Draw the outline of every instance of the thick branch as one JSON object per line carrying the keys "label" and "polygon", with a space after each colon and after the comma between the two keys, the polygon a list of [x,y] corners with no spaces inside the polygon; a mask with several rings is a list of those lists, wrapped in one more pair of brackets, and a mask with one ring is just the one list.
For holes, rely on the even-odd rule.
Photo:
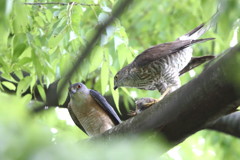
{"label": "thick branch", "polygon": [[[236,113],[221,117],[214,121],[207,124],[205,128],[222,132],[235,136],[240,137],[240,130],[237,124],[239,124],[238,123],[240,119],[240,113],[238,112]],[[66,108],[69,101],[69,96],[66,100],[64,104],[60,106],[58,103],[57,99],[57,88],[58,80],[54,82],[47,88],[45,85],[44,87],[47,99],[46,104],[48,106],[55,106],[62,107]],[[130,117],[127,115],[127,111],[125,106],[124,108],[124,103],[122,99],[124,97],[120,97],[120,108],[122,115],[120,116],[122,120],[126,120]],[[30,90],[29,88],[23,95],[27,94],[31,94],[33,95],[33,99],[37,100],[42,101],[40,94],[38,92],[37,88],[35,87],[32,94]],[[111,95],[104,96],[112,106],[116,109],[113,99]],[[13,91],[7,88],[3,86],[4,92],[11,94],[15,94],[17,90]],[[8,81],[15,85],[17,89],[17,83],[12,82],[0,76],[0,82]],[[17,81],[19,81],[19,78],[13,73],[12,72],[12,77]],[[23,72],[23,76],[30,76],[28,72]],[[0,74],[1,76],[1,71]]]}
{"label": "thick branch", "polygon": [[218,131],[232,135],[240,138],[240,112],[238,111],[222,117],[210,123],[206,128],[209,129]]}
{"label": "thick branch", "polygon": [[[222,132],[229,134],[233,136],[240,137],[240,130],[238,126],[238,124],[240,120],[240,113],[236,112],[219,118],[216,120],[207,124],[206,129],[209,129]],[[68,108],[67,107],[69,100],[69,95],[67,98],[64,104],[63,105],[59,105],[57,99],[57,85],[59,81],[60,80],[58,80],[54,82],[47,88],[45,85],[44,88],[47,98],[46,105],[49,106],[53,106],[57,107]],[[127,114],[128,112],[124,106],[126,104],[123,102],[123,98],[124,97],[120,96],[119,105],[121,106],[120,108],[122,115],[119,115],[123,121],[131,117]],[[26,89],[28,90],[22,95],[28,94],[32,94],[34,100],[42,101],[40,94],[38,92],[37,88],[35,87],[33,91],[33,93],[31,93],[30,89]],[[116,107],[112,96],[110,95],[106,95],[105,97],[110,104],[116,109]],[[4,92],[11,94],[15,94],[16,90],[14,91],[10,90],[4,86],[3,85]],[[13,82],[10,81],[1,77],[1,71],[0,74],[0,82],[8,81],[15,85],[16,89],[17,87],[17,83]],[[17,81],[19,81],[19,78],[13,73],[12,72],[12,77]],[[23,76],[26,77],[26,76],[30,76],[28,72],[23,72]],[[134,109],[134,106],[132,106],[132,109]],[[38,81],[37,84],[39,83]]]}
{"label": "thick branch", "polygon": [[195,79],[190,82],[168,96],[158,103],[154,105],[140,114],[126,121],[101,135],[91,138],[94,139],[111,139],[118,136],[132,135],[130,134],[138,135],[145,132],[154,131],[166,137],[167,140],[176,144],[180,142],[192,134],[198,131],[206,126],[206,124],[236,109],[240,103],[240,72],[236,70],[240,69],[240,45],[226,51],[226,55],[218,59],[218,61],[207,69]]}

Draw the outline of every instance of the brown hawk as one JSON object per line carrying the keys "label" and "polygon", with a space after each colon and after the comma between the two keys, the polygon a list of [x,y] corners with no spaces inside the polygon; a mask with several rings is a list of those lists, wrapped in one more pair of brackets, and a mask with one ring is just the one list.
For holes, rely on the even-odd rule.
{"label": "brown hawk", "polygon": [[180,37],[175,41],[161,44],[151,47],[144,51],[135,58],[133,62],[123,68],[115,75],[114,80],[114,89],[117,89],[119,87],[131,87],[148,90],[158,90],[163,96],[174,91],[180,87],[180,81],[179,77],[183,69],[191,62],[193,50],[192,45],[196,43],[199,43],[214,39],[215,38],[197,39],[204,33],[205,33],[208,27],[204,27],[204,23],[200,25],[188,33]]}
{"label": "brown hawk", "polygon": [[70,99],[70,101],[68,107],[69,112],[75,124],[82,130],[87,134],[90,136],[94,136],[102,133],[110,129],[121,122],[120,118],[118,116],[112,107],[101,94],[94,90],[90,89],[87,88],[84,84],[80,83],[75,83],[69,87]]}

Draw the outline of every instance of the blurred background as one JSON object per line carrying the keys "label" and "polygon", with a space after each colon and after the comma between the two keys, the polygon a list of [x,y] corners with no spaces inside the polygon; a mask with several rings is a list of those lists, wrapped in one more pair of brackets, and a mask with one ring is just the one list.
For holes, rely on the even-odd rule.
{"label": "blurred background", "polygon": [[[83,48],[87,46],[88,40],[95,32],[97,27],[103,23],[111,14],[113,7],[118,1],[114,0],[75,0],[81,5],[68,4],[68,0],[62,1],[63,5],[53,4],[32,5],[27,3],[38,3],[34,0],[25,1],[15,0],[0,0],[0,70],[1,74],[0,93],[0,159],[5,160],[20,159],[18,160],[59,159],[124,159],[174,159],[179,160],[184,159],[239,159],[240,155],[240,140],[231,136],[216,132],[204,130],[193,135],[179,145],[162,155],[165,149],[165,144],[160,144],[154,139],[146,140],[149,135],[135,139],[133,143],[122,141],[113,142],[109,144],[101,143],[83,144],[79,142],[88,137],[74,125],[68,113],[67,109],[60,106],[66,103],[68,83],[63,94],[58,100],[59,107],[55,106],[36,113],[31,111],[39,98],[43,101],[47,99],[44,88],[63,77],[73,65],[74,61],[79,57]],[[215,41],[195,45],[193,55],[196,56],[221,54],[225,50],[237,44],[240,39],[239,33],[240,19],[240,1],[236,0],[171,0],[153,0],[149,1],[133,1],[124,12],[121,17],[117,18],[111,25],[107,27],[96,44],[93,50],[83,62],[80,68],[76,68],[74,75],[69,81],[74,82],[84,82],[88,87],[96,90],[112,100],[112,103],[124,119],[129,118],[125,115],[134,107],[134,99],[144,97],[160,97],[158,91],[146,91],[128,88],[123,88],[113,91],[113,78],[117,71],[131,62],[140,53],[151,46],[161,43],[172,41],[191,30],[195,27],[209,20],[218,9],[222,12],[218,19],[216,28],[213,28],[203,35],[203,37],[215,37]],[[204,64],[181,76],[181,83],[185,84],[198,75],[204,68]],[[55,0],[41,1],[42,3],[59,2]],[[26,72],[29,76],[25,77],[22,71]],[[19,78],[13,78],[12,73]],[[35,89],[39,95],[35,95]]]}

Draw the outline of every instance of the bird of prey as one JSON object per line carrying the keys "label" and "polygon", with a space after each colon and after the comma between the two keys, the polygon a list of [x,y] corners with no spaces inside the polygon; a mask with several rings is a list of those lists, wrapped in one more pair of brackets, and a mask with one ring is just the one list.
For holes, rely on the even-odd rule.
{"label": "bird of prey", "polygon": [[110,129],[121,122],[120,118],[118,116],[112,107],[101,94],[94,90],[90,89],[87,88],[84,84],[80,83],[75,83],[69,87],[70,99],[70,101],[68,105],[68,110],[72,118],[76,125],[88,135],[90,136],[94,136],[102,133]]}
{"label": "bird of prey", "polygon": [[[158,101],[159,100],[157,100],[153,98],[148,97],[146,98],[141,98],[136,100],[135,102],[136,106],[135,110],[130,112],[129,114],[130,116],[134,116],[140,113],[151,106],[152,105]],[[194,68],[206,62],[215,58],[215,56],[210,55],[208,56],[192,57],[191,60],[186,67],[179,72],[179,76],[180,76],[185,73]]]}
{"label": "bird of prey", "polygon": [[180,37],[176,40],[172,42],[165,43],[157,45],[147,49],[140,54],[135,58],[133,62],[123,68],[115,75],[114,80],[114,89],[117,89],[119,87],[131,87],[148,90],[157,90],[161,93],[162,97],[174,91],[180,87],[180,81],[179,77],[183,69],[191,62],[193,50],[192,45],[196,43],[199,43],[214,39],[215,38],[197,39],[210,27],[204,27],[204,23],[200,25],[188,33]]}

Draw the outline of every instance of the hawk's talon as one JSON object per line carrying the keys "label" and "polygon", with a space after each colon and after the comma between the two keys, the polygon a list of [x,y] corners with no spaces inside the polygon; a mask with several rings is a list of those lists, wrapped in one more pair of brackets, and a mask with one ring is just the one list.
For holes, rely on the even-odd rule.
{"label": "hawk's talon", "polygon": [[158,100],[156,99],[153,101],[148,103],[142,104],[145,108],[149,108],[149,107],[158,102]]}
{"label": "hawk's talon", "polygon": [[137,115],[137,111],[134,111],[132,110],[127,114],[132,117]]}

